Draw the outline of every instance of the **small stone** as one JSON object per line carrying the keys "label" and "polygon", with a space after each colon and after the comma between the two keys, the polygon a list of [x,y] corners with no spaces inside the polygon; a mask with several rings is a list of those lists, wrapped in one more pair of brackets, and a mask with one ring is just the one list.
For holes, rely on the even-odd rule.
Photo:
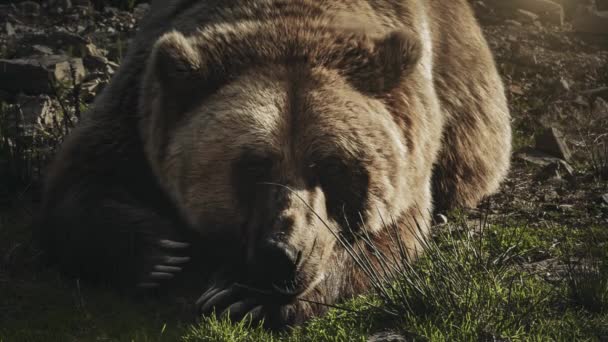
{"label": "small stone", "polygon": [[17,96],[16,102],[17,104],[13,111],[14,118],[12,120],[8,120],[9,125],[8,130],[16,136],[32,137],[36,134],[39,128],[46,127],[50,127],[52,124],[52,115],[54,111],[53,103],[47,95],[33,96],[22,95]]}
{"label": "small stone", "polygon": [[544,194],[543,195],[543,200],[546,202],[553,202],[559,199],[559,195],[556,191],[552,190],[551,190]]}
{"label": "small stone", "polygon": [[526,10],[518,9],[517,12],[518,18],[520,18],[523,22],[528,23],[533,23],[539,19],[539,16],[536,14]]}
{"label": "small stone", "polygon": [[23,1],[19,3],[18,4],[18,8],[22,14],[29,16],[38,16],[40,15],[41,7],[37,2],[33,1]]}
{"label": "small stone", "polygon": [[67,10],[71,8],[72,8],[72,1],[70,0],[50,0],[49,3],[49,10],[53,13],[63,13]]}
{"label": "small stone", "polygon": [[561,88],[567,92],[571,91],[570,90],[570,82],[564,78],[562,76],[559,81]]}
{"label": "small stone", "polygon": [[592,113],[595,118],[603,118],[608,117],[608,102],[602,98],[598,96],[593,103],[593,106]]}
{"label": "small stone", "polygon": [[87,56],[104,57],[108,54],[107,50],[99,48],[95,45],[91,43],[85,45],[85,55]]}
{"label": "small stone", "polygon": [[526,66],[534,66],[538,65],[538,60],[536,55],[534,52],[527,50],[523,50],[519,52],[519,54],[515,56],[515,62],[521,65]]}
{"label": "small stone", "polygon": [[6,34],[9,36],[15,35],[16,32],[14,27],[10,22],[6,22],[5,29],[6,27]]}
{"label": "small stone", "polygon": [[98,79],[95,79],[82,84],[82,94],[83,100],[87,103],[88,103],[92,102],[97,94],[99,94],[106,84]]}
{"label": "small stone", "polygon": [[540,20],[557,25],[563,25],[564,19],[564,11],[562,6],[554,1],[548,0],[487,0],[488,3],[491,3],[491,6],[499,10],[512,12],[519,9],[528,11],[538,15]]}
{"label": "small stone", "polygon": [[107,68],[108,62],[107,58],[106,58],[102,56],[88,55],[90,56],[85,56],[83,59],[84,66],[85,66],[87,70],[94,71],[101,71]]}
{"label": "small stone", "polygon": [[[34,45],[39,45],[48,46],[54,50],[71,56],[82,57],[85,55],[86,47],[89,42],[84,38],[75,34],[63,31],[55,31],[55,32],[36,34],[29,34],[19,41],[19,45],[26,47]],[[21,53],[18,57],[26,57],[25,53]]]}
{"label": "small stone", "polygon": [[574,169],[571,165],[566,162],[562,160],[557,160],[546,166],[537,174],[535,178],[542,181],[552,179],[559,179],[574,180]]}
{"label": "small stone", "polygon": [[33,46],[32,44],[32,50],[37,54],[48,55],[52,55],[54,52],[50,47],[41,45],[34,44]]}
{"label": "small stone", "polygon": [[581,92],[582,94],[596,98],[596,97],[600,97],[604,99],[604,100],[608,100],[608,87],[602,87],[593,89],[586,90]]}
{"label": "small stone", "polygon": [[512,26],[519,27],[523,26],[521,22],[512,19],[508,19],[503,22],[506,24]]}
{"label": "small stone", "polygon": [[520,96],[525,94],[526,93],[522,90],[521,86],[514,84],[513,84],[509,86],[509,91],[513,94],[520,95]]}
{"label": "small stone", "polygon": [[72,67],[74,71],[76,82],[80,82],[86,73],[81,59],[58,55],[24,59],[0,59],[0,89],[16,93],[23,92],[31,94],[49,93],[52,91],[51,82],[55,81],[72,83]]}
{"label": "small stone", "polygon": [[139,4],[134,8],[133,13],[134,17],[138,20],[141,20],[150,10],[150,5],[146,3],[143,3]]}
{"label": "small stone", "polygon": [[573,103],[579,105],[583,107],[589,107],[589,101],[586,100],[586,99],[579,95],[574,99]]}
{"label": "small stone", "polygon": [[546,166],[559,161],[560,159],[538,150],[531,148],[526,148],[516,153],[516,157],[527,162],[537,165],[542,166]]}
{"label": "small stone", "polygon": [[546,129],[535,137],[535,148],[541,151],[553,156],[564,160],[569,162],[571,157],[571,152],[567,145],[566,141],[562,132],[553,126],[552,128]]}

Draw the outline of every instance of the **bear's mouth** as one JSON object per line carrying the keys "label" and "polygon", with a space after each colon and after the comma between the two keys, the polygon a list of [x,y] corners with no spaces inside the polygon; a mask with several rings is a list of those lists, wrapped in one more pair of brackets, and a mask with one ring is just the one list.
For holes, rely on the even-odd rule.
{"label": "bear's mouth", "polygon": [[238,283],[234,285],[248,292],[266,302],[281,305],[291,304],[303,298],[304,297],[325,279],[325,274],[321,272],[316,274],[314,278],[309,280],[305,280],[298,277],[294,281],[286,282],[277,282],[268,284],[265,286],[256,286],[256,281],[252,284]]}

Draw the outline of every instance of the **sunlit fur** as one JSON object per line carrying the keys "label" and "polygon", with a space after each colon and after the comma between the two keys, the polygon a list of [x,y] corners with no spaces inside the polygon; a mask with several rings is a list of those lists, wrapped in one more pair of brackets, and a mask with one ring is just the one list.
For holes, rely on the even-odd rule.
{"label": "sunlit fur", "polygon": [[[280,239],[303,252],[296,281],[303,299],[330,304],[369,289],[368,281],[336,239],[336,234],[369,233],[379,249],[393,249],[386,225],[394,225],[414,257],[420,250],[420,242],[427,234],[432,211],[474,205],[497,189],[509,166],[510,144],[509,115],[500,79],[484,39],[466,0],[338,0],[187,1],[154,2],[152,14],[143,25],[116,77],[96,102],[88,118],[65,145],[52,170],[47,191],[47,216],[62,218],[56,226],[75,226],[66,209],[83,212],[115,198],[99,189],[85,193],[87,207],[73,199],[98,178],[117,186],[127,181],[117,175],[96,171],[87,181],[73,185],[65,180],[121,159],[125,164],[112,166],[146,169],[189,228],[203,238],[212,234],[228,237],[232,248],[244,248],[245,259],[255,259],[258,239],[283,231]],[[327,159],[345,160],[358,168],[352,190],[364,187],[365,194],[355,200],[359,215],[345,222],[328,203],[332,195],[324,183],[310,180],[323,173]],[[270,196],[244,205],[234,175],[245,152],[268,156],[272,162],[261,191],[281,195],[277,205]],[[300,321],[320,312],[325,308],[302,301],[293,302]],[[127,206],[143,215],[135,200]],[[286,227],[267,223],[274,222],[290,222]],[[348,186],[339,193],[350,197]]]}

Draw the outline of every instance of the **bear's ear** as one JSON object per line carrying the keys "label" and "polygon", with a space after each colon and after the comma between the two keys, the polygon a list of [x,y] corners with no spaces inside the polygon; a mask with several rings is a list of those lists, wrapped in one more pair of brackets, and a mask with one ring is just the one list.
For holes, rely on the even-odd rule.
{"label": "bear's ear", "polygon": [[419,40],[411,34],[403,31],[395,31],[373,41],[373,46],[368,67],[364,68],[368,70],[361,75],[355,76],[353,80],[356,86],[361,90],[368,93],[378,95],[386,94],[399,85],[401,81],[411,73],[419,63],[422,54]]}
{"label": "bear's ear", "polygon": [[182,34],[176,31],[173,31],[162,36],[155,44],[153,53],[154,63],[153,67],[156,77],[160,81],[163,88],[168,89],[177,90],[188,84],[188,81],[202,76],[203,72],[203,58],[200,51]]}

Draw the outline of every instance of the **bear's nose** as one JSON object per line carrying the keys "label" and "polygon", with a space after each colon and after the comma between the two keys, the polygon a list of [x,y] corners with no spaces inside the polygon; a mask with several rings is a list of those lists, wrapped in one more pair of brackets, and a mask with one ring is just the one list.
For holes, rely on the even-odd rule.
{"label": "bear's nose", "polygon": [[267,239],[262,242],[259,247],[256,259],[257,263],[262,270],[263,278],[264,282],[277,285],[291,281],[295,278],[298,263],[300,256],[300,252],[296,248],[286,243],[272,239]]}

